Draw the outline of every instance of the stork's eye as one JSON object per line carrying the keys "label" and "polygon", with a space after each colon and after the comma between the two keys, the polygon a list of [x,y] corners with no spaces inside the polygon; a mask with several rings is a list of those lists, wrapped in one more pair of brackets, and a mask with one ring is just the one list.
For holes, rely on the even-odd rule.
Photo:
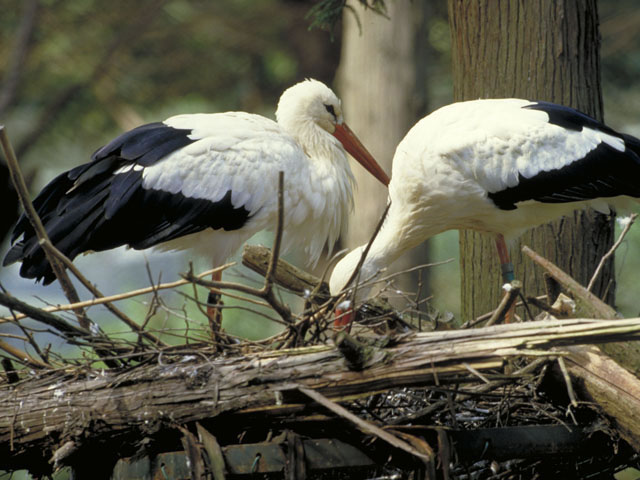
{"label": "stork's eye", "polygon": [[335,118],[337,118],[333,105],[326,105],[326,104],[324,105],[327,111]]}

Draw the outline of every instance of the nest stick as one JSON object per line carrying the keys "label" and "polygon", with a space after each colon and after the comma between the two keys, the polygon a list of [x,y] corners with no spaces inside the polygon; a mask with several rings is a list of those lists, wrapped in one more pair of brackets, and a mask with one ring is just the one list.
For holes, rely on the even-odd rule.
{"label": "nest stick", "polygon": [[502,299],[498,307],[486,323],[485,326],[490,326],[502,321],[516,300],[522,288],[522,283],[517,280],[511,281],[510,287]]}
{"label": "nest stick", "polygon": [[[0,142],[4,151],[12,180],[26,215],[32,225],[47,259],[67,298],[71,304],[81,303],[78,294],[63,266],[69,269],[95,297],[104,297],[81,273],[66,256],[55,247],[50,240],[42,223],[30,199],[27,187],[19,167],[18,162],[4,126],[0,125]],[[115,307],[108,302],[104,305],[115,315],[131,328],[156,344],[167,346],[155,336],[142,330],[136,323]],[[85,329],[90,330],[90,322],[86,315],[81,307],[73,309],[81,326]]]}
{"label": "nest stick", "polygon": [[[75,303],[79,302],[78,294],[61,264],[52,249],[53,246],[39,217],[30,199],[29,193],[25,182],[20,170],[18,162],[4,125],[0,125],[0,142],[5,155],[11,178],[24,211],[36,234],[47,259],[66,296],[70,303]],[[82,309],[73,310],[81,326],[86,329],[90,327],[89,322]]]}
{"label": "nest stick", "polygon": [[[350,284],[356,280],[360,273],[361,268],[364,263],[372,245],[381,229],[385,219],[391,206],[391,202],[389,201],[379,220],[373,233],[370,239],[362,253],[357,265],[349,279],[343,288],[346,289]],[[355,287],[354,289],[353,297],[355,298]]]}
{"label": "nest stick", "polygon": [[277,225],[273,248],[272,248],[270,261],[265,278],[265,283],[262,288],[258,289],[239,283],[207,280],[198,277],[189,272],[182,275],[184,279],[192,283],[207,287],[221,290],[228,289],[234,290],[264,299],[281,317],[288,326],[294,324],[290,309],[279,301],[273,293],[273,279],[275,270],[278,260],[279,252],[282,239],[283,229],[284,210],[283,199],[284,172],[279,172],[278,196]]}
{"label": "nest stick", "polygon": [[593,274],[586,288],[590,292],[594,286],[595,282],[602,270],[606,261],[612,256],[620,245],[633,224],[637,218],[639,214],[635,213],[630,215],[628,221],[624,227],[617,240],[612,246],[609,251],[605,253],[602,257]]}
{"label": "nest stick", "polygon": [[272,289],[274,272],[277,264],[282,240],[283,230],[284,196],[283,197],[284,179],[284,172],[280,170],[278,177],[277,210],[276,233],[272,250],[271,257],[265,277],[265,284],[262,291],[266,292]]}
{"label": "nest stick", "polygon": [[[186,280],[182,279],[173,282],[169,282],[108,296],[99,297],[77,303],[64,305],[54,305],[42,308],[41,310],[47,312],[52,312],[72,310],[76,308],[83,308],[123,300],[130,298],[147,294],[156,291],[175,288],[190,283]],[[224,270],[233,264],[226,264],[215,269],[208,270],[197,275],[199,278],[209,275],[214,272]],[[0,318],[0,324],[25,318],[28,315],[22,314],[16,314],[15,317],[6,317]]]}
{"label": "nest stick", "polygon": [[17,348],[10,344],[0,339],[0,349],[4,351],[13,356],[22,362],[34,368],[49,368],[51,366],[33,357],[26,352]]}

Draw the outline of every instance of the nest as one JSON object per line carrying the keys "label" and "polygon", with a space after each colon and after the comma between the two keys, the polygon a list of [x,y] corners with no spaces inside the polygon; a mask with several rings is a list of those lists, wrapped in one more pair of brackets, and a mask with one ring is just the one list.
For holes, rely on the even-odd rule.
{"label": "nest", "polygon": [[[280,225],[273,250],[246,247],[242,261],[265,277],[262,288],[205,280],[205,274],[186,273],[183,280],[107,298],[43,237],[43,243],[71,304],[40,309],[0,292],[0,302],[13,313],[2,321],[17,324],[34,355],[2,341],[3,371],[0,386],[0,457],[6,470],[27,468],[35,475],[45,475],[69,465],[78,475],[129,477],[141,468],[150,475],[199,478],[347,478],[380,479],[457,478],[610,478],[615,472],[638,464],[640,397],[639,381],[589,344],[640,338],[640,319],[616,320],[614,311],[531,251],[527,253],[548,271],[573,300],[544,307],[555,315],[571,314],[581,318],[561,321],[551,316],[539,321],[499,325],[521,294],[516,282],[497,310],[455,329],[436,330],[444,324],[437,312],[401,316],[380,297],[359,306],[357,327],[338,332],[333,328],[335,304],[342,299],[331,297],[324,282],[278,259]],[[283,332],[257,343],[231,337],[214,324],[184,331],[181,345],[168,345],[146,322],[128,318],[113,302],[146,293],[153,293],[149,314],[161,301],[156,292],[188,283],[205,286],[227,296],[231,290],[269,305]],[[85,308],[101,303],[133,332],[133,340],[107,335],[88,317]],[[35,339],[38,328],[24,322],[27,317],[85,353],[73,361],[41,347]],[[296,316],[278,297],[276,283],[305,298],[304,310]],[[80,303],[62,266],[67,267],[96,297]],[[75,320],[60,316],[59,310],[74,312]]]}
{"label": "nest", "polygon": [[[634,338],[640,334],[640,319],[614,320],[553,320],[452,330],[437,312],[399,316],[382,297],[373,299],[358,308],[358,323],[349,332],[333,330],[333,306],[338,299],[329,298],[323,283],[281,261],[272,266],[268,249],[247,247],[244,258],[254,270],[270,272],[272,280],[307,297],[306,313],[296,317],[281,306],[284,331],[264,342],[239,341],[216,329],[205,342],[201,333],[177,346],[160,346],[139,331],[138,342],[120,342],[94,329],[87,330],[53,313],[27,305],[4,293],[1,300],[16,312],[13,321],[20,322],[19,312],[43,323],[93,354],[71,363],[44,355],[35,363],[22,359],[29,370],[5,366],[5,382],[0,388],[5,414],[0,414],[0,454],[11,459],[6,468],[30,468],[34,474],[45,474],[69,464],[78,473],[96,468],[96,455],[105,461],[105,470],[128,476],[142,465],[151,473],[170,466],[174,474],[198,472],[218,478],[321,478],[570,478],[608,477],[629,466],[638,466],[639,458],[620,431],[619,419],[606,414],[594,400],[580,400],[569,379],[580,360],[575,345]],[[478,319],[476,323],[498,321],[509,307],[507,301],[498,312]],[[201,276],[187,273],[184,280],[213,286]],[[434,331],[418,333],[417,325]],[[101,415],[96,415],[95,402],[99,402]]]}

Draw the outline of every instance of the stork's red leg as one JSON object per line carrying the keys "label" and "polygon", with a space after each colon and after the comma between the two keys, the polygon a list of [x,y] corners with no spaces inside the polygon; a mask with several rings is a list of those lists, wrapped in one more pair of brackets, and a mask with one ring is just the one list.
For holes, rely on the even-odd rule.
{"label": "stork's red leg", "polygon": [[515,279],[514,272],[513,264],[511,262],[507,246],[504,238],[502,234],[498,234],[495,241],[496,246],[498,253],[499,259],[501,264],[502,278],[504,283],[511,283]]}
{"label": "stork's red leg", "polygon": [[[221,330],[222,316],[222,310],[217,307],[223,304],[220,293],[213,289],[211,289],[208,295],[207,306],[207,314],[212,335],[215,340],[217,337],[217,333]],[[212,281],[221,281],[222,277],[222,271],[218,271],[212,274]]]}
{"label": "stork's red leg", "polygon": [[[504,284],[510,283],[515,279],[514,268],[509,255],[508,247],[502,234],[497,234],[495,242],[501,266],[502,278]],[[511,323],[515,313],[515,301],[514,303],[505,315],[505,323]]]}

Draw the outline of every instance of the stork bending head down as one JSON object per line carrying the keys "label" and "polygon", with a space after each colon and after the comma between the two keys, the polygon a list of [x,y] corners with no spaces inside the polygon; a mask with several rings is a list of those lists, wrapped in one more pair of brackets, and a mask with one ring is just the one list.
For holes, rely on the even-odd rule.
{"label": "stork bending head down", "polygon": [[[586,206],[608,213],[610,205],[628,208],[631,199],[640,197],[640,140],[629,135],[619,133],[577,110],[556,104],[518,99],[487,99],[457,103],[443,107],[422,119],[407,134],[396,149],[389,188],[390,209],[381,230],[375,239],[360,272],[361,280],[370,278],[405,252],[432,236],[450,229],[470,229],[495,235],[502,263],[509,262],[505,239],[514,238],[526,230]],[[351,252],[336,265],[330,280],[331,291],[335,294],[344,289],[365,247],[359,247]],[[360,299],[365,297],[368,289],[360,288]],[[509,269],[507,265],[505,279],[509,280]]]}

